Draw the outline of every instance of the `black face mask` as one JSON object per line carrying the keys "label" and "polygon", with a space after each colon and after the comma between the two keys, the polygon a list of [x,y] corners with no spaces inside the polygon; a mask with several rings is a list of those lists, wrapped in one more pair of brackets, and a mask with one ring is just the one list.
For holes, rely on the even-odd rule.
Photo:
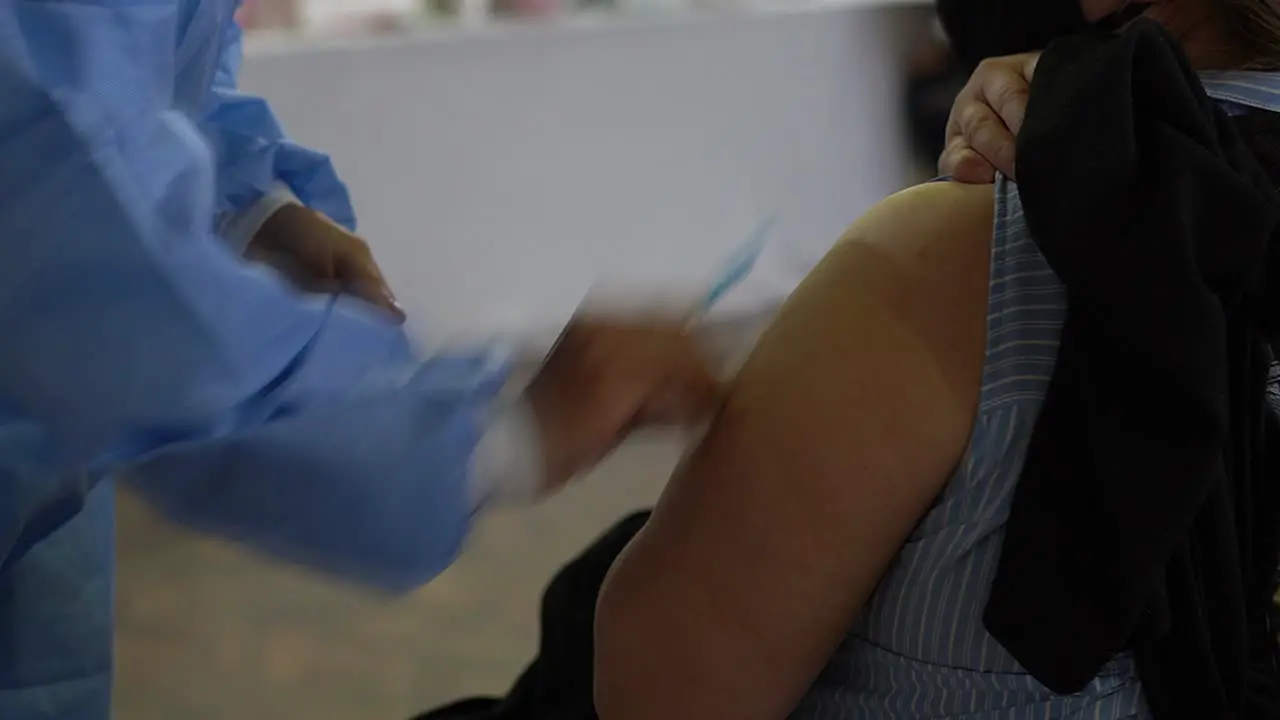
{"label": "black face mask", "polygon": [[[937,0],[937,11],[955,53],[965,64],[975,65],[983,59],[1043,49],[1054,39],[1083,31],[1091,27],[1082,14],[1079,0]],[[1120,12],[1100,22],[1101,26],[1118,27],[1145,11],[1145,2],[1132,2]]]}

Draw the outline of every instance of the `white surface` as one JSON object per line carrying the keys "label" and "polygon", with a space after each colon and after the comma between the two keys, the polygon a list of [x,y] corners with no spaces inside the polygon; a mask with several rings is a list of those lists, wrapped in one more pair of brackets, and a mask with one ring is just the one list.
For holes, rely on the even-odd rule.
{"label": "white surface", "polygon": [[301,10],[300,17],[303,27],[315,29],[337,28],[356,22],[373,15],[408,16],[425,12],[419,0],[304,0],[298,4]]}
{"label": "white surface", "polygon": [[267,95],[296,138],[330,152],[351,186],[366,235],[416,327],[430,326],[436,339],[553,326],[567,317],[592,284],[652,284],[685,293],[702,288],[727,255],[769,214],[781,216],[773,241],[774,263],[766,263],[741,292],[765,296],[786,289],[862,209],[908,182],[909,162],[900,116],[904,10],[829,7],[806,12],[715,16],[692,22],[664,22],[503,32],[441,43],[435,36],[311,47],[256,46],[245,69],[244,86]]}
{"label": "white surface", "polygon": [[[909,9],[931,13],[933,0],[691,0],[691,9],[656,12],[597,11],[590,10],[534,20],[482,17],[481,9],[491,5],[493,0],[464,0],[469,22],[456,23],[414,11],[396,31],[357,30],[352,32],[333,32],[324,27],[255,30],[248,35],[244,51],[249,57],[285,54],[307,54],[319,51],[434,42],[468,42],[534,35],[555,43],[555,36],[566,33],[611,31],[656,26],[669,27],[722,21],[727,17],[773,17],[785,15],[840,12],[850,10],[879,11]],[[341,5],[355,16],[369,14],[370,8],[385,3],[403,3],[407,0],[368,0],[370,5]],[[338,0],[316,0],[321,6],[319,17],[329,14],[325,7]]]}

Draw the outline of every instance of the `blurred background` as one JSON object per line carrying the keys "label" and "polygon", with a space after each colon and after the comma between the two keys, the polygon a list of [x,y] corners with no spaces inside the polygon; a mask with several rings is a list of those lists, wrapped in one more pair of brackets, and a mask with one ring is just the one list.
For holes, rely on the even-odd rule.
{"label": "blurred background", "polygon": [[[620,285],[677,293],[697,292],[731,252],[767,218],[778,219],[762,267],[722,310],[741,313],[784,296],[857,214],[883,196],[930,175],[951,101],[968,73],[951,59],[928,3],[910,0],[247,0],[239,18],[248,31],[243,86],[267,97],[296,139],[332,154],[354,195],[362,229],[410,315],[412,328],[426,343],[461,343],[496,335],[530,343],[551,336],[592,286]],[[282,718],[396,720],[467,694],[503,692],[533,654],[540,591],[556,569],[627,512],[652,504],[683,447],[673,438],[633,440],[586,481],[540,508],[483,518],[460,564],[419,593],[389,602],[167,527],[129,497],[120,499],[116,717],[131,720]]]}

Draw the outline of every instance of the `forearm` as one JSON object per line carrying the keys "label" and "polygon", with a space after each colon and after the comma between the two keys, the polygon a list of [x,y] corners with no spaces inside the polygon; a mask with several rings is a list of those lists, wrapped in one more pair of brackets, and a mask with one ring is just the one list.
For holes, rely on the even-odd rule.
{"label": "forearm", "polygon": [[[521,476],[536,480],[536,474],[514,463],[520,447],[502,434],[490,414],[506,412],[507,402],[496,398],[505,373],[482,357],[432,359],[409,377],[369,378],[357,393],[334,393],[331,399],[317,401],[306,377],[299,377],[294,389],[285,391],[275,415],[261,423],[247,423],[223,436],[164,446],[126,470],[132,484],[172,519],[334,575],[393,591],[409,590],[434,577],[454,560],[476,510],[497,498]],[[315,352],[330,353],[322,337]]]}
{"label": "forearm", "polygon": [[529,502],[543,486],[536,423],[522,401],[499,396],[506,370],[481,356],[434,359],[404,382],[389,377],[387,387],[366,387],[359,395],[335,398],[332,402],[310,403],[263,424],[248,425],[223,437],[163,447],[127,471],[132,484],[172,519],[346,579],[393,591],[410,590],[434,577],[454,560],[469,527],[471,517],[485,505]]}

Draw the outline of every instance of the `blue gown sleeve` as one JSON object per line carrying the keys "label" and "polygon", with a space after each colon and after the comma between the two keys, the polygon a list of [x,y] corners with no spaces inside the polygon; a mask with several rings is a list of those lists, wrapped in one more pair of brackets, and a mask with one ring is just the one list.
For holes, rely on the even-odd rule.
{"label": "blue gown sleeve", "polygon": [[224,217],[245,211],[277,183],[285,184],[303,204],[322,213],[349,230],[355,230],[355,218],[348,192],[327,155],[301,145],[289,139],[265,99],[238,90],[237,81],[242,59],[242,34],[238,25],[228,20],[224,25],[217,68],[200,127],[212,145],[217,171],[217,217]]}
{"label": "blue gown sleeve", "polygon": [[356,300],[299,295],[271,273],[242,264],[210,231],[216,193],[213,158],[197,127],[170,107],[175,4],[0,0],[0,244],[0,539],[0,558],[13,555],[13,544],[69,507],[66,498],[88,490],[78,479],[122,470],[146,496],[174,518],[294,561],[392,590],[413,588],[446,567],[459,548],[474,506],[467,489],[467,471],[486,413],[508,370],[485,353],[418,361],[402,331]]}

